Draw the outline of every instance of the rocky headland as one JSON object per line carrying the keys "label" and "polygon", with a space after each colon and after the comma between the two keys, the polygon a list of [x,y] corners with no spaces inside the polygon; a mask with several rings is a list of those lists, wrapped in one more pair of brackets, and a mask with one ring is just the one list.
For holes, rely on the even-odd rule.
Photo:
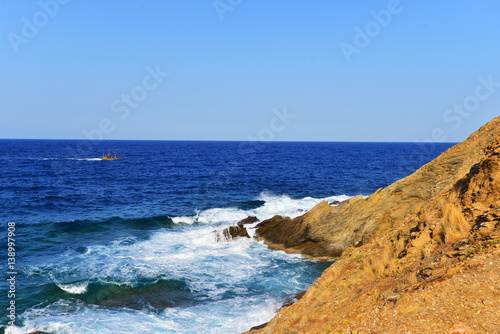
{"label": "rocky headland", "polygon": [[[298,301],[282,309],[269,323],[253,329],[251,333],[500,333],[500,118],[496,118],[471,135],[467,140],[453,147],[409,176],[365,198],[358,196],[337,205],[322,202],[302,216],[294,219],[278,216],[257,225],[255,236],[273,249],[299,253],[310,258],[325,259],[337,259]],[[232,237],[249,237],[244,225],[256,219],[252,219],[229,229],[226,234]]]}

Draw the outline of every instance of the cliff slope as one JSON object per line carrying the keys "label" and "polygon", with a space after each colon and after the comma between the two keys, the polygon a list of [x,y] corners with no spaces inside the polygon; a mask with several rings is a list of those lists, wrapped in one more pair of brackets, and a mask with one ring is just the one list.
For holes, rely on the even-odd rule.
{"label": "cliff slope", "polygon": [[317,281],[298,302],[281,310],[266,326],[251,333],[323,333],[327,332],[390,333],[500,333],[500,252],[500,118],[496,118],[481,128],[462,143],[451,148],[413,174],[365,198],[356,197],[335,207],[323,202],[304,215],[295,219],[276,217],[258,224],[257,233],[271,248],[300,253],[312,257],[341,257]]}

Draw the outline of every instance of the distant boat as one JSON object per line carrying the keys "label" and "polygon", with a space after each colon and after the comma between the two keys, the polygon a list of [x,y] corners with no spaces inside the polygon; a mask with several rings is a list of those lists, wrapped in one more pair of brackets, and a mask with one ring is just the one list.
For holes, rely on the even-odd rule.
{"label": "distant boat", "polygon": [[117,156],[117,152],[115,149],[114,156],[111,155],[111,151],[109,149],[109,153],[107,155],[103,155],[101,159],[102,160],[110,161],[117,160],[122,160],[122,158],[118,158]]}

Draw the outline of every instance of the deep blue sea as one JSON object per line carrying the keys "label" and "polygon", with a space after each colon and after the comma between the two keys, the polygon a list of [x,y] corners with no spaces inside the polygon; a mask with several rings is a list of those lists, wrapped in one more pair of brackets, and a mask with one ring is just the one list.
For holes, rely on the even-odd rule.
{"label": "deep blue sea", "polygon": [[[304,259],[299,256],[269,250],[261,243],[248,239],[217,241],[217,232],[249,216],[256,216],[262,220],[278,214],[296,217],[322,200],[333,202],[357,195],[367,195],[411,173],[449,148],[452,144],[366,143],[292,143],[127,141],[0,140],[0,234],[2,238],[0,254],[4,279],[0,282],[0,332],[25,334],[36,330],[57,333],[240,333],[271,319],[285,299],[310,287],[330,263]],[[15,273],[15,296],[9,297],[8,239],[9,225],[14,233]],[[99,158],[110,149],[124,160],[103,161]],[[14,326],[8,326],[9,305],[15,301]]]}

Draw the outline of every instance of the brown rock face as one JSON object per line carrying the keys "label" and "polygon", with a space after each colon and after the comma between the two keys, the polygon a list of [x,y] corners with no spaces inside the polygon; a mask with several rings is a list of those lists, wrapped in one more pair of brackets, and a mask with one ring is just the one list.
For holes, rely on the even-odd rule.
{"label": "brown rock face", "polygon": [[[497,118],[469,137],[466,141],[453,147],[433,161],[424,166],[411,175],[365,198],[359,196],[344,202],[337,206],[331,206],[324,202],[319,204],[303,216],[292,219],[277,216],[258,225],[257,235],[272,248],[293,252],[299,252],[306,256],[315,257],[338,257],[348,248],[362,245],[371,240],[376,233],[393,227],[413,210],[440,194],[450,191],[460,181],[459,187],[464,194],[468,190],[475,202],[483,201],[491,204],[500,189],[494,188],[486,188],[477,182],[488,182],[489,178],[498,178],[498,166],[494,157],[499,155],[498,142],[500,119]],[[486,155],[492,157],[485,160]]]}
{"label": "brown rock face", "polygon": [[237,226],[242,228],[245,225],[253,224],[259,221],[258,217],[250,216],[237,223]]}
{"label": "brown rock face", "polygon": [[333,249],[330,243],[322,236],[318,233],[310,233],[311,225],[309,223],[314,221],[320,223],[330,211],[331,206],[325,201],[316,206],[315,208],[304,215],[295,219],[291,219],[287,217],[276,216],[257,225],[257,233],[258,237],[264,239],[269,246],[274,249],[282,249],[291,252],[300,252],[306,255],[316,257],[341,255],[341,249]]}
{"label": "brown rock face", "polygon": [[234,226],[231,226],[225,229],[221,232],[216,232],[216,238],[218,242],[227,241],[235,238],[242,237],[250,238],[245,225],[256,223],[260,220],[256,217],[248,217],[243,220],[239,222]]}
{"label": "brown rock face", "polygon": [[258,225],[257,234],[271,247],[304,254],[313,257],[342,257],[330,266],[299,301],[283,309],[264,327],[251,333],[351,333],[500,333],[500,248],[500,118],[496,118],[469,137],[411,175],[365,198],[357,197],[334,207],[321,203],[303,216],[295,219],[275,217]]}

